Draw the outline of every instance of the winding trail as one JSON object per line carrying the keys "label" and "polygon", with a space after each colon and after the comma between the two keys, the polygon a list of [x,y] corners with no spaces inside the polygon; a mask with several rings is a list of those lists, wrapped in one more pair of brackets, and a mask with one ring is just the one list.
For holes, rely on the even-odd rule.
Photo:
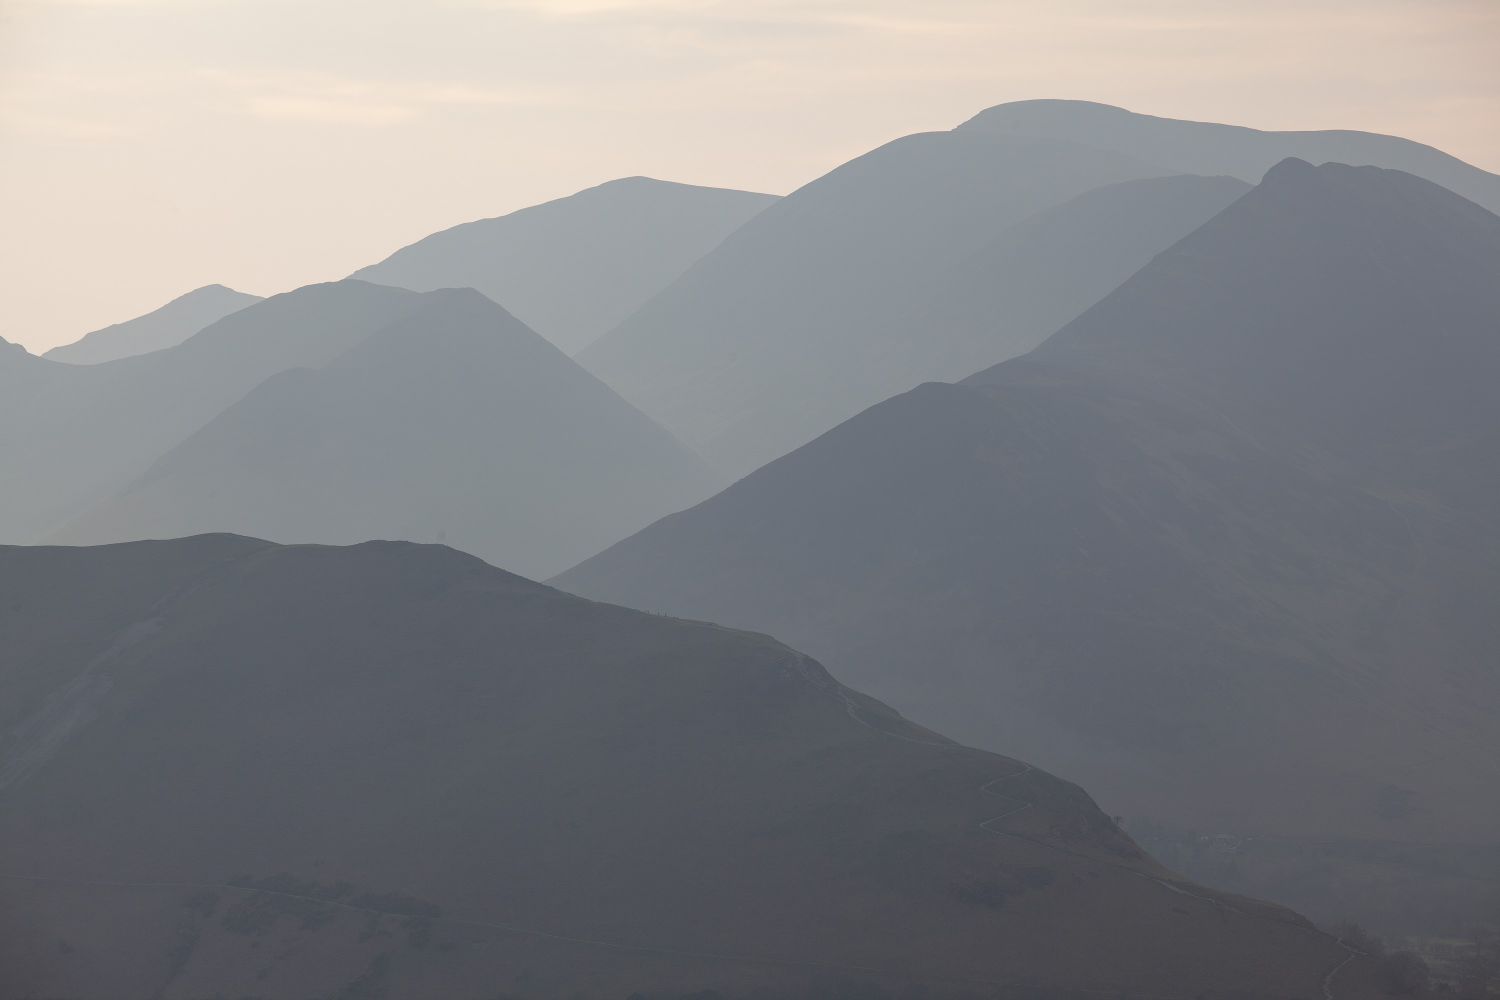
{"label": "winding trail", "polygon": [[1324,1000],[1336,1000],[1334,989],[1335,980],[1340,972],[1357,957],[1365,954],[1339,938],[1337,942],[1347,953],[1344,959],[1331,969],[1324,978],[1321,984]]}

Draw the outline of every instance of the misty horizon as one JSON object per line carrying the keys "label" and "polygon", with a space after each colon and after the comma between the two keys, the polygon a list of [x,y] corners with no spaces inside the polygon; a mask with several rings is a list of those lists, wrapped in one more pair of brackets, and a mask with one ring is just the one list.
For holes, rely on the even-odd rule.
{"label": "misty horizon", "polygon": [[308,1000],[1186,1000],[1488,1000],[1500,992],[1500,248],[1496,64],[1478,59],[1500,13],[1470,0],[1296,6],[911,3],[906,0],[458,0],[431,5],[162,0],[28,0],[1,10],[2,184],[14,212],[0,343],[0,997]]}
{"label": "misty horizon", "polygon": [[178,0],[24,0],[0,12],[0,200],[13,224],[4,268],[24,278],[0,306],[0,336],[40,353],[214,282],[260,296],[346,275],[433,231],[559,198],[616,178],[638,176],[783,195],[860,152],[906,133],[951,128],[984,108],[1009,101],[1056,97],[1104,102],[1147,114],[1288,130],[1344,128],[1407,136],[1493,171],[1500,168],[1492,116],[1500,84],[1491,54],[1500,37],[1500,12],[1481,0],[1352,4],[1339,0],[1254,8],[1153,3],[1131,15],[1092,0],[1048,8],[969,2],[918,4],[903,0],[725,3],[708,0],[504,0],[411,7],[394,0],[374,4],[188,3]]}

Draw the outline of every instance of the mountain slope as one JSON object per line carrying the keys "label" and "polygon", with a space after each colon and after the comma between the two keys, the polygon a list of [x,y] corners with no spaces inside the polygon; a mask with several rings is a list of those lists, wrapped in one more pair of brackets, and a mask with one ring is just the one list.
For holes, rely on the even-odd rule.
{"label": "mountain slope", "polygon": [[444,548],[380,542],[346,549],[274,546],[241,538],[213,536],[91,549],[0,549],[0,704],[8,745],[0,775],[1,961],[13,991],[75,997],[563,995],[618,998],[638,989],[781,995],[1069,996],[1319,995],[1326,980],[1339,998],[1367,995],[1364,964],[1287,911],[1178,883],[1151,863],[1074,787],[1009,760],[955,746],[836,683],[815,662],[767,638],[580,601]]}
{"label": "mountain slope", "polygon": [[1175,171],[1205,175],[1227,174],[1255,184],[1270,167],[1291,156],[1317,164],[1329,162],[1378,166],[1413,174],[1445,187],[1494,212],[1500,212],[1500,177],[1479,169],[1431,147],[1402,138],[1348,130],[1298,131],[1264,131],[1238,126],[1155,117],[1089,101],[1033,100],[1002,104],[986,110],[959,127],[964,130],[1074,141],[1149,159]]}
{"label": "mountain slope", "polygon": [[261,300],[259,296],[242,293],[216,283],[195,289],[140,317],[91,332],[73,343],[54,348],[42,355],[51,360],[72,364],[95,364],[150,352],[177,345],[221,318]]}
{"label": "mountain slope", "polygon": [[34,356],[23,347],[0,338],[0,377],[13,377],[13,373],[24,370]]}
{"label": "mountain slope", "polygon": [[1492,512],[1500,487],[1494,455],[1500,408],[1492,383],[1500,368],[1500,219],[1453,193],[1395,171],[1288,160],[1269,173],[1255,196],[1238,202],[1162,256],[1102,307],[1089,312],[1045,344],[1035,359],[1133,382],[1221,414],[1268,445],[1351,464],[1350,471],[1406,493],[1424,493],[1477,512]]}
{"label": "mountain slope", "polygon": [[623,319],[723,239],[776,200],[775,196],[665,182],[641,176],[612,181],[567,197],[499,217],[463,224],[427,237],[352,275],[356,278],[421,291],[471,286],[509,309],[566,353],[574,354]]}
{"label": "mountain slope", "polygon": [[1500,803],[1483,791],[1499,779],[1500,737],[1486,708],[1500,702],[1500,678],[1490,668],[1500,632],[1490,608],[1500,569],[1495,519],[1497,403],[1486,389],[1500,377],[1500,219],[1447,191],[1396,171],[1290,162],[1024,358],[1004,363],[959,385],[927,385],[878,405],[699,506],[658,523],[558,578],[559,585],[584,595],[771,632],[820,658],[841,675],[924,723],[979,745],[1021,755],[1080,780],[1115,811],[1196,831],[1416,842],[1500,842]]}
{"label": "mountain slope", "polygon": [[664,514],[695,502],[712,491],[716,480],[682,445],[501,308],[471,289],[425,293],[420,308],[318,369],[297,369],[274,375],[161,458],[136,482],[61,532],[59,540],[84,543],[229,530],[287,541],[353,542],[373,538],[442,540],[501,565],[532,574],[553,573]]}
{"label": "mountain slope", "polygon": [[[921,373],[933,380],[952,380],[1029,350],[1112,291],[1153,257],[1207,221],[1251,188],[1234,178],[1175,175],[1106,185],[1021,220],[937,280],[933,294],[915,300],[870,330],[871,350],[886,351],[888,359],[907,354],[898,370]],[[891,393],[910,387],[910,375],[900,384],[892,384]]]}
{"label": "mountain slope", "polygon": [[[970,132],[916,134],[887,144],[806,185],[750,221],[631,316],[578,355],[581,363],[723,470],[741,475],[886,396],[937,375],[949,358],[947,342],[892,319],[907,316],[912,302],[931,300],[951,270],[985,247],[1009,225],[1101,185],[1171,173],[1143,161],[1069,143]],[[1001,349],[987,359],[999,360],[1009,353]]]}
{"label": "mountain slope", "polygon": [[77,366],[33,358],[10,392],[0,397],[0,465],[25,472],[0,495],[0,538],[21,543],[39,541],[142,474],[146,467],[272,374],[296,367],[321,365],[420,305],[420,294],[353,281],[310,286],[267,299],[223,318],[176,347],[96,365]]}

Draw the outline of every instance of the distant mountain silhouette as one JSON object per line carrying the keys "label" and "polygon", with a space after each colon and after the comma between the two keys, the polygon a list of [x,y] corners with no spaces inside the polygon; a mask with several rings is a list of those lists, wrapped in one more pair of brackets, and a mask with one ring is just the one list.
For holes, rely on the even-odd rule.
{"label": "distant mountain silhouette", "polygon": [[61,532],[58,541],[89,542],[176,536],[225,529],[285,541],[353,542],[374,538],[442,540],[500,565],[534,575],[554,573],[664,514],[700,500],[722,484],[679,442],[499,306],[469,288],[421,295],[419,306],[318,369],[298,368],[272,376],[160,459],[136,482]]}
{"label": "distant mountain silhouette", "polygon": [[27,350],[23,347],[0,338],[0,364],[9,367],[14,367],[24,363],[23,358],[32,357]]}
{"label": "distant mountain silhouette", "polygon": [[[952,272],[996,240],[1009,226],[1102,185],[1173,173],[1148,162],[1071,143],[954,131],[909,136],[881,147],[808,184],[754,218],[621,324],[579,354],[580,362],[726,472],[739,475],[787,451],[882,398],[939,374],[952,378],[950,342],[922,323],[896,323],[917,303],[930,301]],[[1013,355],[1004,314],[991,319],[997,346],[986,362]]]}
{"label": "distant mountain silhouette", "polygon": [[463,224],[431,235],[352,275],[360,279],[422,291],[451,287],[473,287],[504,306],[568,354],[574,353],[618,323],[736,229],[776,200],[775,196],[632,177],[614,181],[504,216]]}
{"label": "distant mountain silhouette", "polygon": [[1441,187],[1396,171],[1290,161],[1031,353],[955,385],[928,384],[878,405],[693,509],[668,518],[559,577],[557,584],[584,595],[769,632],[819,657],[840,675],[920,721],[975,744],[1020,755],[1083,781],[1112,810],[1193,830],[1403,842],[1500,842],[1500,733],[1493,721],[1500,679],[1492,669],[1500,631],[1490,600],[1500,575],[1499,507],[1500,219]]}
{"label": "distant mountain silhouette", "polygon": [[0,400],[0,466],[25,471],[0,491],[0,539],[16,542],[37,542],[139,476],[147,466],[271,375],[295,367],[320,367],[369,335],[417,308],[423,299],[416,293],[356,281],[311,286],[276,296],[224,317],[176,347],[96,365],[72,366],[39,358]]}
{"label": "distant mountain silhouette", "polygon": [[1293,156],[1317,164],[1329,162],[1387,167],[1431,180],[1495,212],[1500,212],[1500,176],[1479,169],[1431,147],[1398,137],[1350,130],[1293,131],[1265,131],[1238,126],[1155,117],[1104,104],[1067,100],[1029,100],[998,105],[980,113],[961,126],[961,130],[1075,141],[1151,160],[1178,172],[1213,175],[1228,174],[1256,184],[1271,166]]}
{"label": "distant mountain silhouette", "polygon": [[1118,286],[1154,256],[1201,225],[1251,188],[1234,178],[1175,175],[1102,186],[1006,228],[1000,236],[937,280],[934,293],[890,314],[887,320],[871,328],[870,349],[892,359],[907,355],[900,364],[890,364],[890,395],[911,387],[911,372],[936,380],[956,380],[1003,359],[1025,353]]}
{"label": "distant mountain silhouette", "polygon": [[[1490,516],[1500,495],[1500,396],[1494,390],[1500,355],[1500,219],[1463,198],[1397,171],[1329,164],[1318,168],[1292,158],[1270,171],[1254,197],[1235,204],[1153,263],[1107,304],[1087,313],[1042,346],[1034,359],[1093,373],[1221,415],[1266,447],[1320,462],[1334,462],[1360,483]],[[971,378],[976,383],[1003,376],[998,368]]]}
{"label": "distant mountain silhouette", "polygon": [[1193,887],[1158,868],[1077,788],[1011,760],[957,746],[835,682],[816,662],[768,638],[578,600],[442,547],[380,542],[350,548],[282,547],[226,535],[85,549],[0,547],[0,714],[7,751],[0,761],[0,961],[10,993],[42,996],[625,996],[635,991],[800,997],[1168,995],[1371,996],[1368,965],[1286,910]]}
{"label": "distant mountain silhouette", "polygon": [[[1023,352],[1087,307],[1207,215],[1192,217],[1191,199],[1163,212],[1188,227],[1153,223],[1151,214],[1116,191],[1119,226],[1105,227],[1109,207],[1083,200],[1058,237],[1012,227],[1030,214],[1041,228],[1050,208],[1104,185],[1178,174],[1226,176],[1257,184],[1268,167],[1289,156],[1396,168],[1429,178],[1493,210],[1500,209],[1500,179],[1429,147],[1398,138],[1355,132],[1275,132],[1155,118],[1085,101],[1029,101],[992,107],[951,132],[909,136],[867,154],[802,188],[742,228],[637,311],[577,356],[584,365],[730,475],[743,475],[880,400],[927,380],[950,380]],[[1069,262],[1026,252],[1022,232],[1044,247],[1065,242],[1070,224],[1075,238],[1096,231],[1103,241],[1075,240]],[[1229,189],[1200,188],[1201,206]],[[973,258],[990,241],[999,244],[988,257]],[[1086,222],[1089,211],[1099,211],[1097,230]],[[1183,193],[1149,188],[1158,198]]]}
{"label": "distant mountain silhouette", "polygon": [[94,364],[150,352],[177,345],[207,326],[229,314],[261,300],[261,297],[239,292],[218,283],[189,292],[145,315],[92,332],[73,343],[54,348],[42,355],[51,360],[72,364]]}

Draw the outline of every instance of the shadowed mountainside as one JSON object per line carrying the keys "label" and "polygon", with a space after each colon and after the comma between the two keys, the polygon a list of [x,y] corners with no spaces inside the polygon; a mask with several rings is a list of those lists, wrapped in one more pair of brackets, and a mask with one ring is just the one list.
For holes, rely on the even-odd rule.
{"label": "shadowed mountainside", "polygon": [[226,535],[85,549],[0,548],[0,716],[7,748],[0,774],[0,965],[22,995],[89,997],[555,995],[620,998],[633,990],[718,990],[728,995],[824,996],[854,981],[869,995],[1060,997],[1105,990],[1110,996],[1266,996],[1367,996],[1366,965],[1286,910],[1201,890],[1157,868],[1075,787],[1011,760],[956,746],[838,684],[818,664],[768,638],[579,600],[440,547],[375,542],[351,548],[283,547]]}
{"label": "shadowed mountainside", "polygon": [[880,404],[695,508],[662,521],[558,578],[558,585],[592,597],[772,632],[916,719],[974,744],[1023,756],[1078,779],[1113,810],[1198,831],[1460,843],[1500,841],[1500,803],[1492,795],[1500,749],[1490,707],[1500,701],[1500,679],[1492,669],[1500,632],[1489,601],[1500,575],[1496,522],[1500,357],[1500,219],[1444,189],[1400,172],[1291,161],[1030,354],[953,385],[929,384]]}
{"label": "shadowed mountainside", "polygon": [[1106,185],[1020,221],[937,280],[933,293],[890,314],[879,328],[872,328],[870,349],[902,361],[891,368],[908,372],[899,380],[892,378],[890,395],[914,386],[911,372],[922,372],[925,380],[956,380],[999,361],[1025,353],[1112,291],[1155,256],[1203,224],[1251,188],[1235,178],[1175,175]]}

